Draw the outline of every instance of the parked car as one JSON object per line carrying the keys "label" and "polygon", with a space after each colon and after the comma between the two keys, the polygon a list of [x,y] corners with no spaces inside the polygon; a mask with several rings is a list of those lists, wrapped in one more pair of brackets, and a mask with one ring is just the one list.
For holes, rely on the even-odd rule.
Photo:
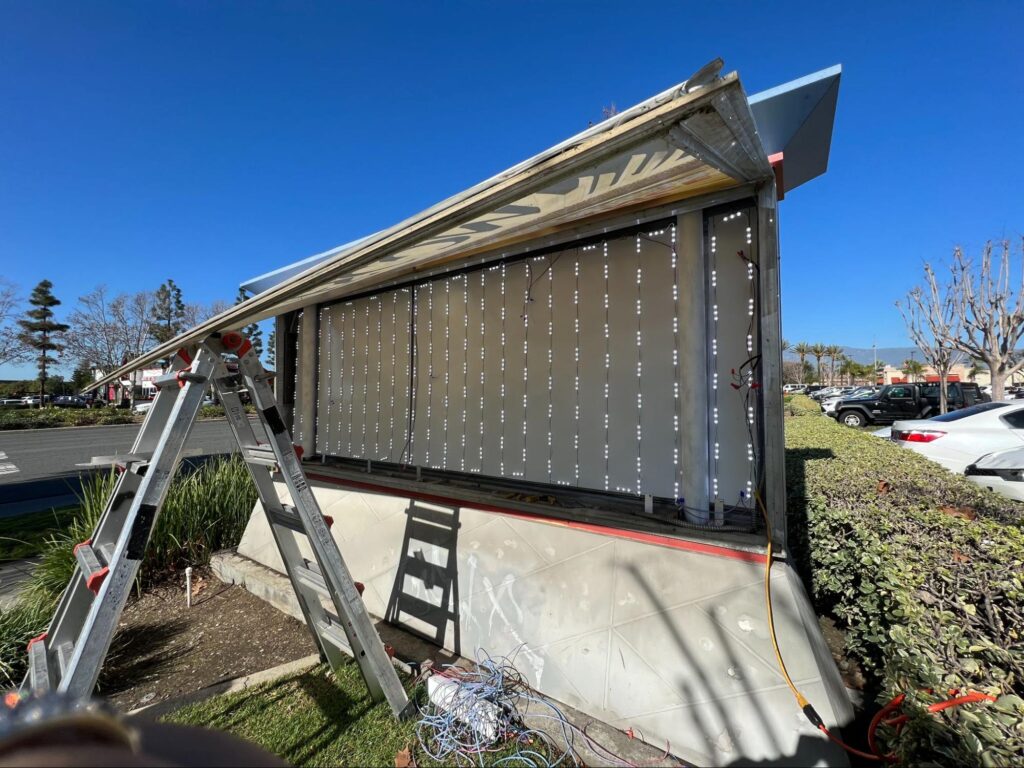
{"label": "parked car", "polygon": [[839,388],[835,387],[826,387],[808,395],[813,399],[820,402],[823,398],[831,396],[839,392]]}
{"label": "parked car", "polygon": [[[898,420],[928,418],[939,411],[939,383],[895,384],[883,386],[877,394],[865,398],[845,399],[837,403],[834,414],[839,422],[852,427],[860,427],[870,424],[890,424]],[[950,382],[947,386],[947,408],[952,411],[989,400],[974,383]]]}
{"label": "parked car", "polygon": [[18,408],[26,406],[23,398],[4,398],[0,400],[0,407],[7,408]]}
{"label": "parked car", "polygon": [[801,393],[806,391],[806,385],[800,384],[786,384],[783,388],[784,393],[788,394],[792,394]]}
{"label": "parked car", "polygon": [[984,488],[1014,500],[1024,501],[1024,447],[1016,447],[1000,451],[996,451],[981,457],[966,468],[964,473],[969,480]]}
{"label": "parked car", "polygon": [[953,472],[962,473],[982,456],[998,451],[1024,447],[1024,404],[1017,405],[1003,401],[980,403],[929,419],[899,420],[892,425],[892,440],[901,446],[911,449],[935,461]]}
{"label": "parked car", "polygon": [[874,396],[880,387],[872,386],[862,386],[864,387],[851,388],[851,391],[841,394],[831,395],[825,398],[820,401],[823,412],[829,415],[834,415],[838,403],[844,400],[852,400]]}
{"label": "parked car", "polygon": [[54,399],[52,404],[57,407],[72,408],[85,408],[89,406],[87,402],[83,397],[71,395],[72,396],[59,396]]}

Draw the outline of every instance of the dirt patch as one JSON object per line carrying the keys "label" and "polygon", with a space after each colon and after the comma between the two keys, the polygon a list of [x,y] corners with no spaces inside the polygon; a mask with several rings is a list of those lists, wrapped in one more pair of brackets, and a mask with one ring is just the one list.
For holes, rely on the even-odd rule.
{"label": "dirt patch", "polygon": [[223,584],[214,577],[203,575],[191,609],[186,608],[184,586],[170,583],[151,589],[126,607],[100,679],[99,692],[124,711],[183,695],[216,683],[263,670],[317,652],[312,639],[304,625],[237,586]]}
{"label": "dirt patch", "polygon": [[846,686],[857,691],[863,691],[866,684],[866,678],[856,661],[848,656],[846,652],[847,643],[845,634],[830,617],[819,617],[819,624],[826,642]]}

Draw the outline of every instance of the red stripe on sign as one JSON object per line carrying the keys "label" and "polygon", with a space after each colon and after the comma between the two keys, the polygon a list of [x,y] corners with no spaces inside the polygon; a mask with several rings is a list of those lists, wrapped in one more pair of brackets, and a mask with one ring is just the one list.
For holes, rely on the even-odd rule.
{"label": "red stripe on sign", "polygon": [[764,554],[655,534],[641,532],[601,525],[569,521],[536,513],[531,513],[497,506],[466,501],[434,494],[400,490],[361,481],[344,479],[312,473],[306,473],[309,479],[361,490],[366,490],[449,506],[467,507],[541,523],[561,526],[566,528],[648,544],[746,562],[764,564],[766,559]]}

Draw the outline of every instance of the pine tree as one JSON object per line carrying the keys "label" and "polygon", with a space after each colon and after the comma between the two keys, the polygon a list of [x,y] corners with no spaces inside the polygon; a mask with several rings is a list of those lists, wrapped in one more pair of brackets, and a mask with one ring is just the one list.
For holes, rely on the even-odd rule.
{"label": "pine tree", "polygon": [[[258,323],[252,323],[243,329],[243,333],[249,340],[258,357],[262,357],[263,350],[262,335],[262,331]],[[243,302],[248,298],[243,288],[239,288],[235,303],[237,305]]]}
{"label": "pine tree", "polygon": [[268,337],[268,347],[266,357],[267,364],[272,367],[276,366],[276,330],[272,329]]}
{"label": "pine tree", "polygon": [[59,360],[49,354],[59,352],[64,348],[58,341],[60,335],[67,331],[69,326],[55,321],[53,307],[62,304],[52,293],[52,283],[48,280],[42,280],[34,289],[28,301],[33,308],[26,312],[26,317],[17,321],[23,331],[19,334],[20,341],[35,352],[39,368],[40,398],[40,408],[44,404],[48,365],[56,365]]}
{"label": "pine tree", "polygon": [[180,289],[172,279],[168,279],[154,294],[153,319],[150,324],[150,334],[154,341],[159,344],[165,343],[176,336],[184,329],[185,319],[185,307]]}
{"label": "pine tree", "polygon": [[[159,345],[172,339],[184,330],[186,308],[182,298],[181,290],[172,279],[169,279],[158,288],[153,297],[152,319],[149,325],[149,335]],[[169,359],[160,360],[161,367],[166,369],[170,363]]]}

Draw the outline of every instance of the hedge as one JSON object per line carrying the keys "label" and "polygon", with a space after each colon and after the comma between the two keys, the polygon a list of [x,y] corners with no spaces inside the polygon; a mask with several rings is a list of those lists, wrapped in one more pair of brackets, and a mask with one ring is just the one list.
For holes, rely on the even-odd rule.
{"label": "hedge", "polygon": [[127,410],[110,407],[82,409],[47,407],[41,409],[37,408],[21,409],[0,409],[0,430],[32,429],[75,426],[125,424],[133,422],[132,414]]}
{"label": "hedge", "polygon": [[[1024,765],[1024,506],[981,489],[913,452],[870,434],[844,427],[819,414],[786,419],[786,460],[791,552],[811,590],[819,615],[830,615],[847,634],[846,653],[863,667],[878,707],[903,691],[909,695],[905,709],[912,717],[904,732],[888,746],[907,764]],[[923,709],[955,688],[985,692],[998,698],[995,703],[966,705],[932,716]]]}

